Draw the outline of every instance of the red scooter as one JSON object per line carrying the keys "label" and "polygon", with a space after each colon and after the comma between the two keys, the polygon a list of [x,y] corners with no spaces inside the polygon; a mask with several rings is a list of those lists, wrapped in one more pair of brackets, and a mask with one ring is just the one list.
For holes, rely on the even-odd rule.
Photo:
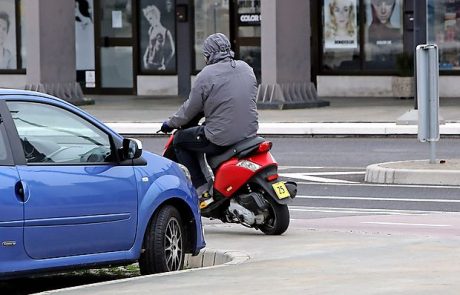
{"label": "red scooter", "polygon": [[[297,192],[297,183],[280,180],[277,172],[278,164],[269,152],[273,144],[261,137],[254,137],[238,142],[223,153],[212,157],[200,157],[202,170],[212,184],[211,194],[212,202],[208,204],[204,202],[200,204],[202,216],[213,219],[219,219],[224,222],[238,223],[248,227],[259,229],[267,235],[279,235],[285,232],[289,226],[290,218],[287,204],[294,198]],[[165,146],[163,156],[177,162],[174,150],[172,146],[174,134],[172,134]],[[209,167],[213,174],[207,172],[205,166]]]}

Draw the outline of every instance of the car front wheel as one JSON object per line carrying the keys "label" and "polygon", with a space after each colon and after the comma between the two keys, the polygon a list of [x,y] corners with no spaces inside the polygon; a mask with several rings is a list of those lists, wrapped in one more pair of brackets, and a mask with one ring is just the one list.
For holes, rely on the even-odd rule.
{"label": "car front wheel", "polygon": [[150,222],[144,240],[144,248],[139,261],[140,270],[142,275],[179,270],[183,268],[184,260],[184,245],[186,245],[184,229],[179,211],[173,206],[168,205],[161,208],[154,216]]}

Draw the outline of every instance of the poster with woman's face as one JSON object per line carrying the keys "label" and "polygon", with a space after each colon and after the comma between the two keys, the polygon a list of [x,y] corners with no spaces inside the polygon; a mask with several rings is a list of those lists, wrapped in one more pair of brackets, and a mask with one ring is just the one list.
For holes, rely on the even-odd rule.
{"label": "poster with woman's face", "polygon": [[357,18],[357,9],[356,0],[325,0],[324,7],[324,31],[325,49],[353,49],[358,47],[357,37],[358,33]]}
{"label": "poster with woman's face", "polygon": [[95,70],[95,56],[94,33],[94,23],[93,4],[93,0],[75,0],[75,17],[76,51],[76,66],[77,70]]}
{"label": "poster with woman's face", "polygon": [[140,34],[140,48],[141,70],[150,73],[154,73],[175,72],[176,68],[175,23],[175,5],[174,0],[140,0]]}
{"label": "poster with woman's face", "polygon": [[16,30],[15,7],[15,0],[0,0],[0,69],[17,69],[16,54]]}
{"label": "poster with woman's face", "polygon": [[402,43],[402,8],[400,0],[366,0],[367,38],[367,43],[379,46],[389,46]]}

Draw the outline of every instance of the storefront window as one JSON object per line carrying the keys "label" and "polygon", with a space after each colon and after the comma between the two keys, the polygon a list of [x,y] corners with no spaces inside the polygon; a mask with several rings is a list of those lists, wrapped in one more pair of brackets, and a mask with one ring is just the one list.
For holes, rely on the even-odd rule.
{"label": "storefront window", "polygon": [[194,6],[195,14],[195,36],[194,40],[195,58],[195,70],[201,70],[206,65],[202,54],[202,44],[208,35],[219,32],[224,34],[229,37],[229,0],[195,0],[195,8]]}
{"label": "storefront window", "polygon": [[93,0],[75,0],[75,31],[76,53],[76,70],[95,70],[95,55],[94,32],[94,27]]}
{"label": "storefront window", "polygon": [[428,0],[428,36],[429,42],[437,43],[439,50],[439,64],[440,70],[446,71],[453,70],[460,70],[460,0]]}
{"label": "storefront window", "polygon": [[140,27],[139,26],[140,50],[139,54],[141,63],[140,68],[142,72],[146,73],[159,74],[174,73],[176,70],[176,38],[175,15],[175,0],[141,0],[139,5],[140,9],[139,19]]}
{"label": "storefront window", "polygon": [[14,0],[4,0],[0,2],[0,70],[17,69],[16,39],[16,9]]}
{"label": "storefront window", "polygon": [[359,54],[360,54],[359,45],[359,28],[357,19],[359,6],[356,0],[325,0],[323,8],[323,65],[325,69],[343,69],[348,70],[355,69],[359,69],[360,65]]}
{"label": "storefront window", "polygon": [[365,6],[366,10],[365,44],[366,63],[364,64],[366,69],[390,69],[396,67],[397,56],[403,52],[403,43],[402,37],[403,33],[402,20],[402,5],[401,1],[395,0],[366,0]]}
{"label": "storefront window", "polygon": [[128,38],[132,37],[132,8],[130,0],[106,0],[104,1],[100,1],[100,12],[101,36],[109,38]]}
{"label": "storefront window", "polygon": [[323,70],[330,71],[336,70],[343,71],[359,71],[363,70],[374,71],[395,71],[397,57],[403,53],[402,0],[324,0],[323,13]]}
{"label": "storefront window", "polygon": [[27,65],[27,61],[26,56],[27,58],[26,43],[26,33],[25,16],[24,18],[25,10],[25,2],[26,1],[22,0],[20,2],[20,29],[19,27],[21,38],[20,52],[21,64],[21,68],[25,70]]}
{"label": "storefront window", "polygon": [[260,83],[261,71],[261,50],[260,46],[240,46],[239,49],[240,59],[251,65],[257,78]]}
{"label": "storefront window", "polygon": [[260,17],[261,13],[260,6],[260,0],[238,0],[238,36],[241,37],[261,37]]}

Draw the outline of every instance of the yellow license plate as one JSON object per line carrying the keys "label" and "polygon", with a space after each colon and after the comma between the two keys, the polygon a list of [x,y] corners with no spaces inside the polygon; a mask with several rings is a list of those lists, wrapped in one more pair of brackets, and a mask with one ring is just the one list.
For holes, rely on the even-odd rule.
{"label": "yellow license plate", "polygon": [[272,184],[272,186],[276,194],[279,199],[282,199],[290,197],[290,194],[284,182],[282,181],[280,182],[279,182]]}

